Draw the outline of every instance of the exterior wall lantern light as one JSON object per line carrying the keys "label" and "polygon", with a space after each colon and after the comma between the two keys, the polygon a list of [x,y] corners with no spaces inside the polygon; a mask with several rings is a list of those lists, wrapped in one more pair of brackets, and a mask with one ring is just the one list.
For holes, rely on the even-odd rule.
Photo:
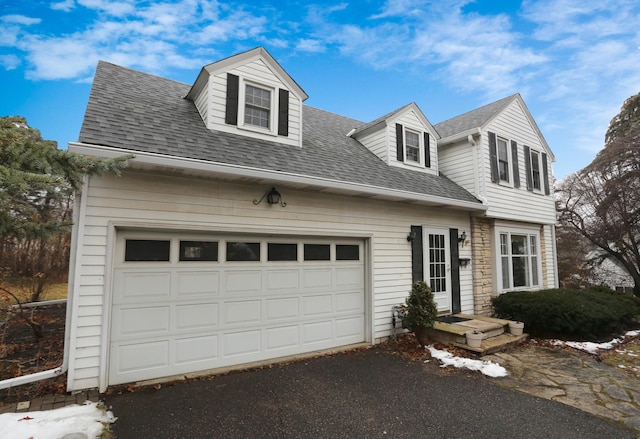
{"label": "exterior wall lantern light", "polygon": [[407,236],[407,241],[409,242],[413,242],[415,240],[416,236],[416,232],[412,230]]}
{"label": "exterior wall lantern light", "polygon": [[458,242],[463,244],[461,245],[464,246],[467,238],[466,231],[463,231],[461,235],[458,238]]}
{"label": "exterior wall lantern light", "polygon": [[268,204],[273,205],[280,204],[281,207],[286,207],[287,203],[283,201],[282,195],[273,187],[269,191],[264,194],[259,200],[255,199],[253,200],[253,204],[256,205],[260,204],[265,198]]}

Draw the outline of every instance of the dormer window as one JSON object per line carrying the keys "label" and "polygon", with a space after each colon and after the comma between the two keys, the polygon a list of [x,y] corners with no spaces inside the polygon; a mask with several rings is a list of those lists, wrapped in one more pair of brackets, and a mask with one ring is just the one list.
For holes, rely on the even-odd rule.
{"label": "dormer window", "polygon": [[248,130],[273,136],[289,136],[289,91],[284,89],[254,81],[228,73],[227,78],[225,124],[234,125],[241,129]]}
{"label": "dormer window", "polygon": [[272,112],[271,106],[272,98],[272,91],[249,84],[246,84],[245,89],[244,124],[270,129],[271,125],[270,116]]}
{"label": "dormer window", "polygon": [[420,137],[418,133],[409,130],[405,130],[406,154],[406,160],[410,162],[420,163]]}
{"label": "dormer window", "polygon": [[418,131],[413,129],[405,128],[402,124],[396,123],[396,158],[398,162],[408,164],[413,166],[418,165],[423,166],[427,168],[431,168],[430,147],[430,142],[429,133],[425,131]]}

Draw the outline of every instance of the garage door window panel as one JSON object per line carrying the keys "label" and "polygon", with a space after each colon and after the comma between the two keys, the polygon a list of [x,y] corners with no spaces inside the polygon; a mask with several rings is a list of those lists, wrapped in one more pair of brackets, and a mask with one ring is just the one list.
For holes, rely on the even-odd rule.
{"label": "garage door window panel", "polygon": [[260,261],[260,243],[242,242],[227,242],[226,249],[226,260],[233,262],[241,262]]}
{"label": "garage door window panel", "polygon": [[297,261],[298,257],[298,245],[290,243],[268,243],[268,261]]}
{"label": "garage door window panel", "polygon": [[218,261],[218,242],[198,241],[180,241],[180,254],[179,261]]}
{"label": "garage door window panel", "polygon": [[170,261],[170,250],[171,244],[170,240],[154,240],[132,239],[127,239],[125,243],[125,262],[166,262]]}
{"label": "garage door window panel", "polygon": [[336,247],[336,260],[340,260],[344,261],[348,260],[352,260],[356,261],[360,259],[359,250],[359,245],[342,245],[338,244]]}
{"label": "garage door window panel", "polygon": [[304,261],[330,261],[331,255],[331,249],[329,244],[304,244]]}

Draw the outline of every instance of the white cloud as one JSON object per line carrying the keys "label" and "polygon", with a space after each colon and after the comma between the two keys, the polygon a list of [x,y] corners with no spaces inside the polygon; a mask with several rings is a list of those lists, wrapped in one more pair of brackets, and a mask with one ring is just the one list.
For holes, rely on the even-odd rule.
{"label": "white cloud", "polygon": [[324,52],[326,49],[324,42],[314,39],[301,39],[296,43],[295,49],[302,52],[319,53]]}
{"label": "white cloud", "polygon": [[28,26],[41,23],[41,18],[34,18],[21,15],[11,14],[13,15],[8,15],[0,16],[0,21],[5,23],[23,25]]}
{"label": "white cloud", "polygon": [[71,11],[75,6],[75,1],[73,0],[64,0],[57,3],[51,3],[50,8],[54,10],[59,10],[67,12]]}
{"label": "white cloud", "polygon": [[17,56],[13,55],[9,54],[11,55],[0,55],[0,65],[6,69],[7,70],[13,70],[17,68],[21,63],[21,61]]}

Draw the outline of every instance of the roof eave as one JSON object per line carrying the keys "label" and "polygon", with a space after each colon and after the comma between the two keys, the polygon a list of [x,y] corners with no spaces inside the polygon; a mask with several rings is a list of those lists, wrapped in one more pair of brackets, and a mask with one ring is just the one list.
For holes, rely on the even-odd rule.
{"label": "roof eave", "polygon": [[130,154],[135,156],[130,162],[130,168],[167,168],[184,171],[189,171],[195,174],[220,177],[230,180],[248,178],[267,181],[271,183],[279,183],[297,185],[307,187],[311,186],[333,192],[394,201],[401,201],[432,206],[438,206],[467,211],[482,212],[487,211],[487,206],[479,201],[475,202],[423,194],[395,189],[298,174],[249,167],[167,155],[110,147],[79,142],[70,142],[68,147],[69,151],[83,155],[105,158],[113,158]]}
{"label": "roof eave", "polygon": [[465,131],[440,139],[437,146],[444,146],[464,140],[468,139],[468,136],[471,135],[471,136],[480,135],[482,131],[479,127],[469,129]]}

